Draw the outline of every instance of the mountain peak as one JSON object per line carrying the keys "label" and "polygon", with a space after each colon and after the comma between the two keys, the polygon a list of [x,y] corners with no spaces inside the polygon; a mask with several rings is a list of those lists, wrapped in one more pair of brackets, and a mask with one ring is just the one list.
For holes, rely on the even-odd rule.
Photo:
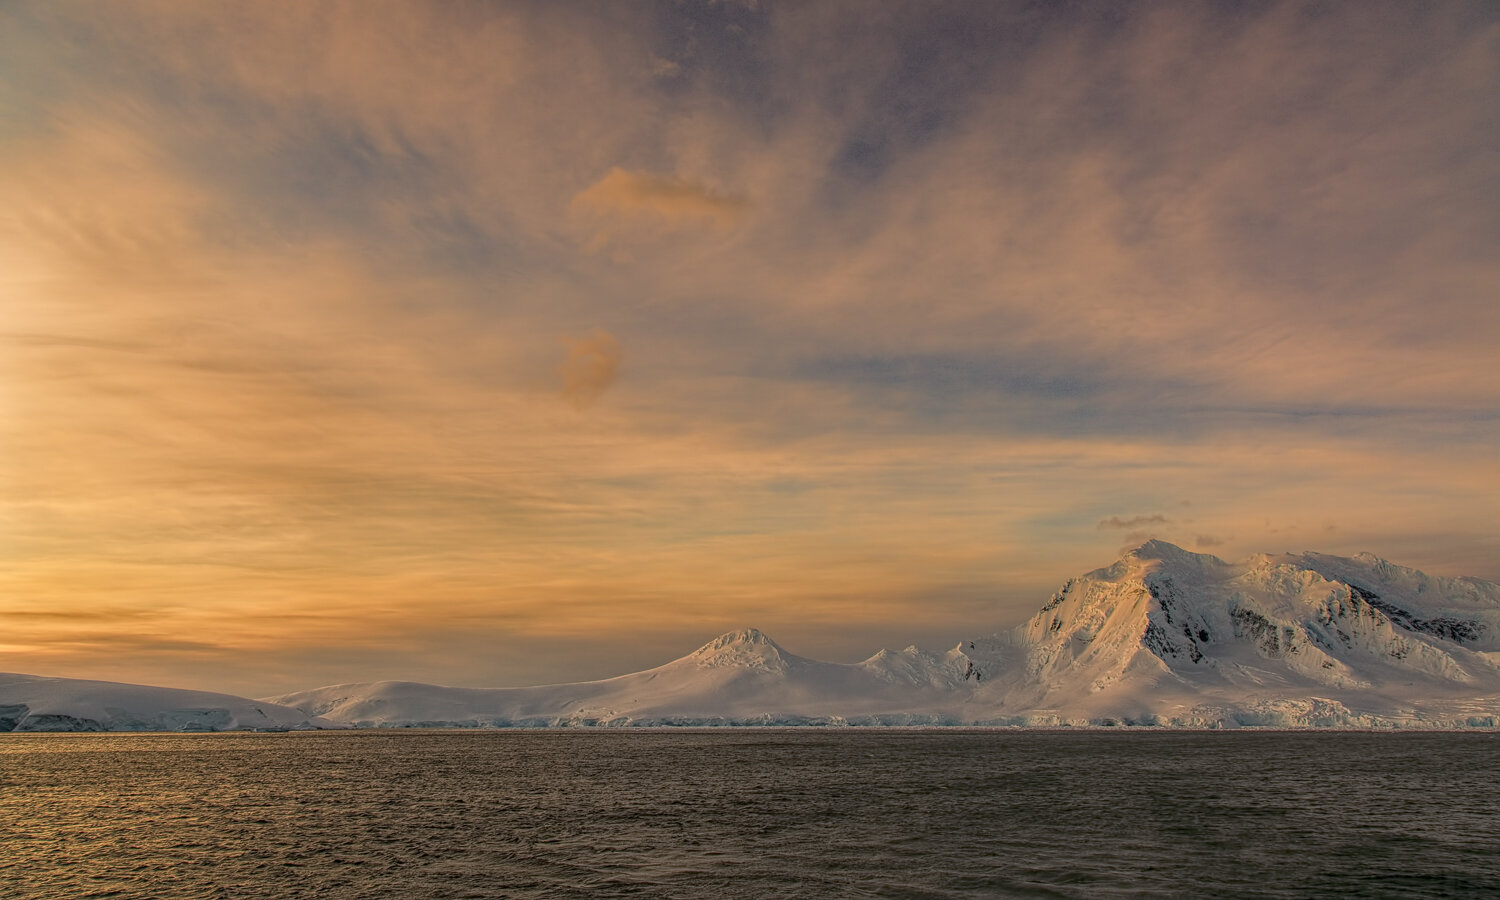
{"label": "mountain peak", "polygon": [[730,667],[780,671],[785,670],[789,655],[766,634],[755,628],[745,628],[724,633],[701,647],[688,657],[702,667],[709,668]]}
{"label": "mountain peak", "polygon": [[1150,559],[1167,560],[1198,557],[1202,555],[1189,552],[1178,546],[1169,542],[1157,539],[1149,539],[1127,555],[1140,559]]}
{"label": "mountain peak", "polygon": [[765,645],[773,648],[780,649],[773,640],[763,632],[756,628],[748,627],[724,633],[703,646],[699,652],[720,650],[739,645]]}
{"label": "mountain peak", "polygon": [[1225,563],[1213,555],[1194,553],[1164,540],[1152,539],[1126,552],[1110,566],[1090,572],[1084,577],[1109,581],[1135,580],[1148,573],[1164,569],[1185,574],[1224,567]]}
{"label": "mountain peak", "polygon": [[1127,553],[1114,567],[1114,571],[1121,574],[1125,571],[1134,570],[1138,564],[1147,564],[1151,569],[1162,568],[1182,574],[1218,571],[1229,565],[1212,554],[1192,552],[1166,541],[1151,539]]}

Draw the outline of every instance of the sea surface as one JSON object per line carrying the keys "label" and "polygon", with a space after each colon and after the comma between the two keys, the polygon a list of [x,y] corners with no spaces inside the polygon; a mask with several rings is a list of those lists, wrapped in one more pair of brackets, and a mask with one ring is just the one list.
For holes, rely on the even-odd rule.
{"label": "sea surface", "polygon": [[116,898],[859,897],[1361,896],[1374,897],[1500,896],[1500,734],[1072,732],[720,729],[700,731],[473,731],[167,735],[95,734],[0,734],[0,896],[11,898]]}

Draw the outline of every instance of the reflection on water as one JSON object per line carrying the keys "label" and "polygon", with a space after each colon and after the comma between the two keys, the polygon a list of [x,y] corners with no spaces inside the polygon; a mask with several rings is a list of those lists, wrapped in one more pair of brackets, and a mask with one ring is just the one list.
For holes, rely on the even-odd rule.
{"label": "reflection on water", "polygon": [[1500,893],[1500,736],[1489,734],[1373,734],[778,731],[698,732],[385,732],[187,735],[0,735],[0,895],[11,897],[543,897],[626,894],[671,897],[907,897],[1244,895],[1449,896]]}

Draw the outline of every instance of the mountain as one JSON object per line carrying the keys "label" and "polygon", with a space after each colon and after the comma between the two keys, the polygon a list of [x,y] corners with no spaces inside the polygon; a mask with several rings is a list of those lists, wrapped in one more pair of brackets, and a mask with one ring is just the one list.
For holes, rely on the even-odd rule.
{"label": "mountain", "polygon": [[937,724],[961,722],[963,694],[953,689],[964,680],[956,661],[912,648],[896,654],[884,651],[860,664],[835,664],[792,655],[759,630],[747,629],[722,635],[687,656],[647,671],[594,682],[504,689],[466,689],[405,682],[336,685],[277,697],[273,701],[336,721],[363,726],[510,726],[711,724],[920,723]]}
{"label": "mountain", "polygon": [[230,730],[335,727],[447,727],[836,724],[1045,726],[1142,724],[1187,727],[1496,727],[1500,722],[1500,586],[1476,579],[1435,577],[1365,554],[1348,558],[1315,553],[1259,555],[1237,564],[1151,540],[1105,567],[1069,580],[1024,623],[999,633],[963,641],[946,653],[882,650],[860,663],[838,664],[793,655],[755,628],[726,633],[679,659],[646,671],[593,682],[499,689],[472,689],[393,681],[336,685],[258,701],[220,694],[23,675],[0,675],[0,730]]}
{"label": "mountain", "polygon": [[1107,567],[1070,580],[1023,625],[934,654],[912,646],[900,652],[881,651],[859,664],[835,664],[794,656],[754,628],[725,634],[682,658],[644,672],[594,682],[507,689],[464,689],[403,682],[340,685],[276,697],[272,701],[338,722],[364,726],[519,726],[719,724],[1144,724],[1198,727],[1495,727],[1500,703],[1500,587],[1477,579],[1432,577],[1366,554],[1348,558],[1312,553],[1257,556],[1238,564],[1152,540]]}
{"label": "mountain", "polygon": [[0,732],[81,731],[196,731],[295,730],[345,726],[319,719],[289,707],[223,694],[107,682],[0,673]]}
{"label": "mountain", "polygon": [[1108,567],[1068,581],[1030,620],[1007,636],[1014,653],[979,664],[993,678],[985,692],[997,707],[1024,711],[1036,720],[1141,722],[1192,725],[1492,725],[1500,698],[1500,586],[1474,579],[1432,577],[1367,554],[1346,558],[1313,553],[1256,556],[1239,565],[1152,540]]}

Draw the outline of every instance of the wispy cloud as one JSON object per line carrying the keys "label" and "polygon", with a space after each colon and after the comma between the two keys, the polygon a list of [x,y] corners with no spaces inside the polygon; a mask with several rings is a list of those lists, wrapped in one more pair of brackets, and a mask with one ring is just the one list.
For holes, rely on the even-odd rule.
{"label": "wispy cloud", "polygon": [[[89,674],[104,645],[73,646],[62,613],[161,681],[202,669],[147,642],[214,633],[232,687],[336,658],[351,677],[399,676],[444,642],[479,633],[511,648],[577,640],[626,619],[659,649],[742,623],[828,634],[835,619],[868,622],[839,653],[920,620],[935,642],[1004,625],[1067,576],[1104,562],[1124,533],[1157,533],[1229,556],[1296,544],[1496,577],[1492,522],[1500,383],[1490,362],[1500,322],[1493,97],[1500,82],[1500,23],[1491,4],[1100,8],[1010,4],[678,5],[654,13],[544,3],[491,6],[264,4],[248,6],[9,4],[0,21],[0,475],[0,587],[27,616],[23,638],[54,673]],[[484,678],[557,678],[541,653]],[[621,669],[655,661],[604,647]]]}

